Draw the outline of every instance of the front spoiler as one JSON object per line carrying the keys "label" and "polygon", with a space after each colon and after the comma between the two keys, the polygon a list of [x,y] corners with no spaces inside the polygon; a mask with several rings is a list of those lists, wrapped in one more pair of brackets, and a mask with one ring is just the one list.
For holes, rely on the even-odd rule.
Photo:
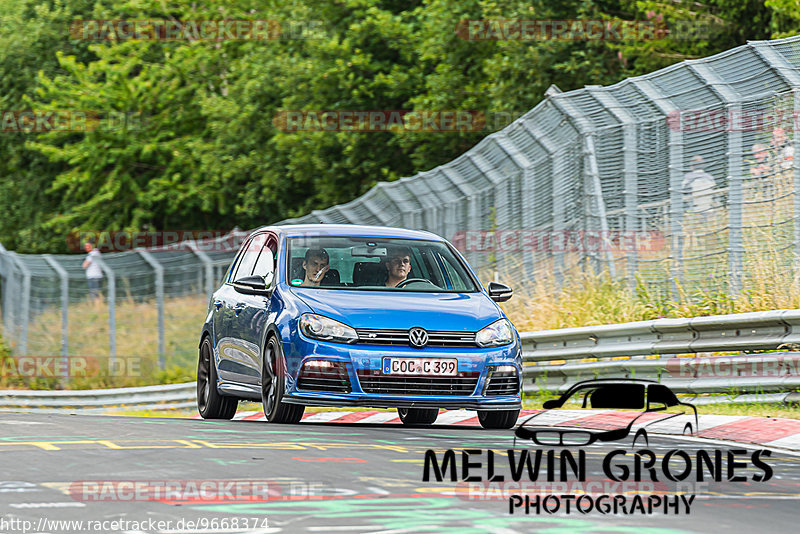
{"label": "front spoiler", "polygon": [[502,400],[496,401],[492,400],[456,399],[444,399],[440,397],[433,399],[422,399],[418,397],[411,399],[383,399],[372,396],[367,396],[352,398],[316,395],[311,396],[285,395],[281,401],[290,404],[299,404],[310,406],[343,407],[404,408],[429,408],[462,409],[488,411],[511,410],[521,409],[521,401],[517,399]]}

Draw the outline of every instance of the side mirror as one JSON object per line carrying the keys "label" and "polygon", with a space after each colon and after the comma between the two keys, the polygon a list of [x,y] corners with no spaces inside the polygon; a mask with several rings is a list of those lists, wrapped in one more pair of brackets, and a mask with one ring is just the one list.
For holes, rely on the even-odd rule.
{"label": "side mirror", "polygon": [[488,293],[491,299],[497,302],[504,302],[510,299],[513,294],[513,290],[507,285],[496,282],[489,282],[488,287]]}
{"label": "side mirror", "polygon": [[543,408],[546,409],[551,409],[558,408],[562,405],[559,403],[559,399],[552,399],[545,401],[543,404]]}
{"label": "side mirror", "polygon": [[233,282],[233,287],[237,292],[245,294],[260,295],[267,296],[271,295],[272,291],[268,289],[265,280],[261,276],[255,275],[241,278]]}

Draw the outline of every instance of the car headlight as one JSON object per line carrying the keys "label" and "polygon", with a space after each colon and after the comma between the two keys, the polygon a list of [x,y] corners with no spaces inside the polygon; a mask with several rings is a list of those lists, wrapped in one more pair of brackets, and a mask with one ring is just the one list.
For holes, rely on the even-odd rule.
{"label": "car headlight", "polygon": [[487,347],[498,346],[508,344],[514,341],[514,337],[513,328],[510,322],[506,319],[501,319],[484,328],[477,333],[475,339],[477,345],[481,347]]}
{"label": "car headlight", "polygon": [[299,320],[299,326],[304,335],[311,338],[320,340],[347,343],[352,343],[358,340],[358,335],[354,329],[342,323],[320,315],[310,313],[306,313],[301,316]]}

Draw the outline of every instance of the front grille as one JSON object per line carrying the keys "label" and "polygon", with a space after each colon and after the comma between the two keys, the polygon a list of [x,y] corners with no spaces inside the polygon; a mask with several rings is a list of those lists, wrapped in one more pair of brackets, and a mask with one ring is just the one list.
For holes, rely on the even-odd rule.
{"label": "front grille", "polygon": [[[358,336],[358,343],[363,344],[388,345],[410,345],[408,330],[384,329],[356,329]],[[458,347],[475,346],[475,332],[437,331],[428,331],[428,341],[427,346],[444,347]]]}
{"label": "front grille", "polygon": [[531,439],[536,443],[543,446],[584,446],[592,443],[592,436],[587,432],[564,432],[542,431],[537,431]]}
{"label": "front grille", "polygon": [[352,389],[344,362],[330,362],[334,366],[325,368],[310,367],[306,365],[302,367],[297,383],[298,390],[329,392],[336,393],[350,393]]}
{"label": "front grille", "polygon": [[357,370],[358,378],[364,392],[369,394],[416,395],[439,395],[443,396],[456,395],[471,395],[475,390],[480,374],[476,372],[461,372],[456,376],[442,377],[383,375],[380,370]]}
{"label": "front grille", "polygon": [[484,394],[486,396],[511,395],[516,395],[519,390],[519,383],[517,371],[506,371],[500,372],[496,371],[496,367],[491,367],[488,372]]}

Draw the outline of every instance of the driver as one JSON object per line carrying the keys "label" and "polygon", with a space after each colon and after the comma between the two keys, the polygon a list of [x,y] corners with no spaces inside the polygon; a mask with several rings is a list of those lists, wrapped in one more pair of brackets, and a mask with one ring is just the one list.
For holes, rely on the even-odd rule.
{"label": "driver", "polygon": [[398,247],[390,249],[385,263],[388,275],[388,277],[385,285],[388,287],[395,287],[400,283],[407,279],[411,271],[410,256],[411,258],[411,250],[407,247]]}
{"label": "driver", "polygon": [[329,269],[329,255],[325,249],[319,248],[317,249],[310,249],[306,252],[302,266],[304,273],[304,279],[301,286],[308,287],[319,287],[323,278]]}

